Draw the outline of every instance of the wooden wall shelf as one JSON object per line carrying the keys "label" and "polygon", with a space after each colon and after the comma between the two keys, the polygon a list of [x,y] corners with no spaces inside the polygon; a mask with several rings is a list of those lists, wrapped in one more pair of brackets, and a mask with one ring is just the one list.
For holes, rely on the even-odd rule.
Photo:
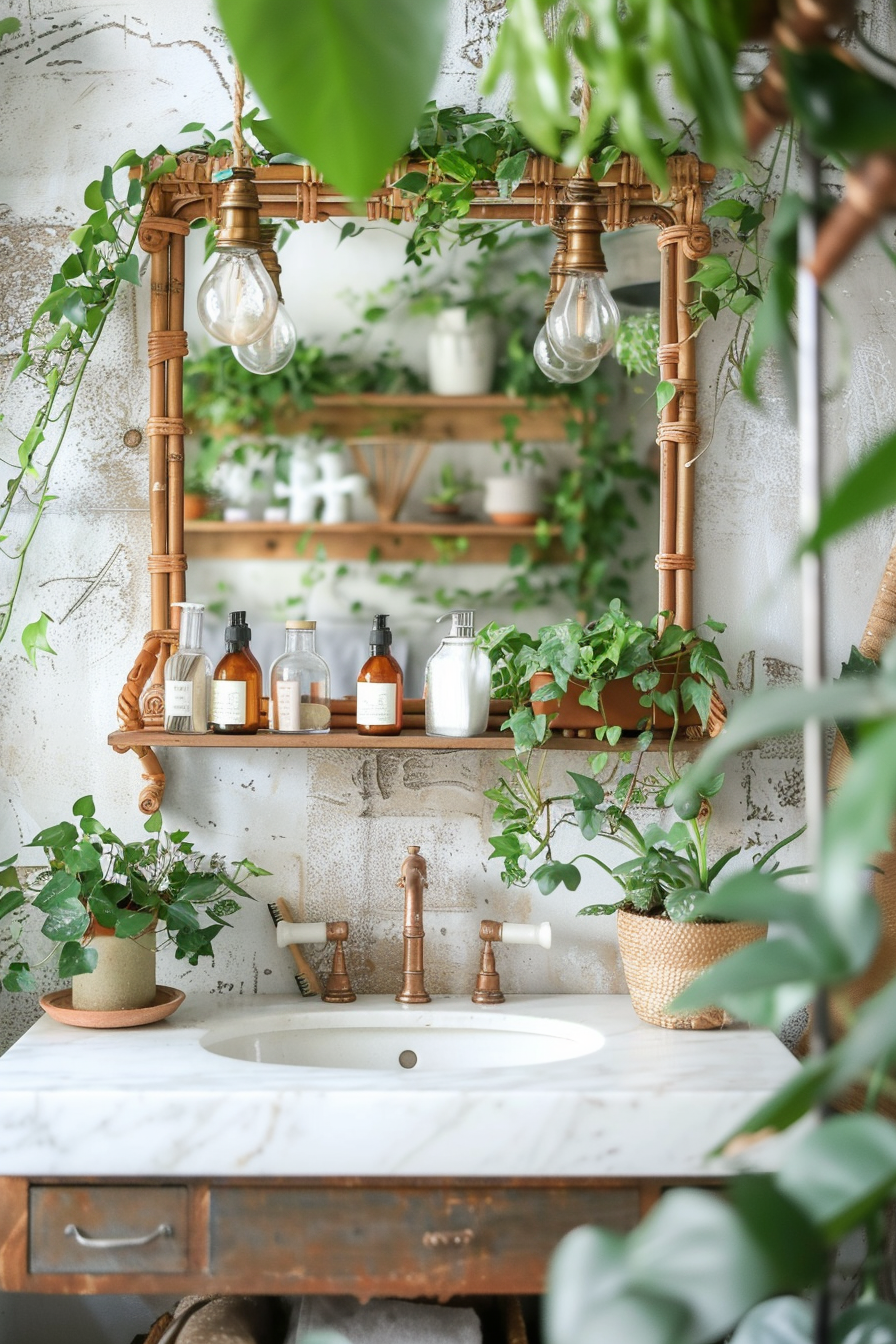
{"label": "wooden wall shelf", "polygon": [[[302,408],[286,403],[274,411],[274,426],[278,434],[297,434],[317,428],[337,437],[355,437],[366,434],[407,434],[431,441],[488,442],[506,438],[505,415],[518,416],[517,435],[524,440],[565,442],[567,420],[582,418],[562,397],[538,402],[496,394],[450,397],[427,393],[391,395],[369,393],[319,396],[311,408]],[[254,432],[245,426],[230,424],[211,426],[201,424],[202,430],[216,439]],[[603,394],[595,398],[596,404],[604,404],[610,399]]]}
{"label": "wooden wall shelf", "polygon": [[[509,733],[491,731],[477,738],[447,738],[426,736],[424,729],[404,729],[399,735],[378,737],[365,736],[351,730],[337,730],[318,735],[286,734],[261,731],[254,735],[192,734],[169,733],[157,728],[127,731],[115,731],[108,735],[108,743],[121,751],[131,747],[223,749],[227,750],[241,748],[266,749],[439,750],[477,750],[513,752],[513,739]],[[637,736],[623,737],[615,747],[592,738],[567,738],[556,732],[545,745],[545,749],[618,753],[626,751],[637,752]],[[676,753],[699,751],[705,739],[680,739],[675,746]],[[665,751],[668,747],[668,737],[656,733],[653,749]]]}
{"label": "wooden wall shelf", "polygon": [[[285,522],[224,522],[205,519],[185,522],[186,549],[191,559],[210,558],[295,560],[316,558],[318,547],[323,547],[329,560],[369,560],[373,551],[377,560],[399,562],[506,563],[513,546],[523,545],[530,557],[562,564],[570,558],[560,542],[560,529],[552,526],[550,543],[544,547],[538,544],[535,526],[513,527],[480,523],[400,522],[352,522],[341,524],[297,524]],[[469,542],[464,550],[457,545],[460,540]]]}

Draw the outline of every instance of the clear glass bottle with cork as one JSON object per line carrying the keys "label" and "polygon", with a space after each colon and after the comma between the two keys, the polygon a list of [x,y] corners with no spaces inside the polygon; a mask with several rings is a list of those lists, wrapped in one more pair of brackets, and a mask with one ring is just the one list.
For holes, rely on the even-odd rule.
{"label": "clear glass bottle with cork", "polygon": [[403,695],[403,671],[391,653],[392,633],[387,624],[389,615],[374,615],[369,639],[370,655],[358,675],[356,719],[358,732],[367,735],[398,735],[402,729]]}
{"label": "clear glass bottle with cork", "polygon": [[330,715],[330,674],[327,665],[315,650],[316,621],[287,621],[286,626],[286,651],[272,664],[270,703],[271,731],[286,733],[329,733]]}
{"label": "clear glass bottle with cork", "polygon": [[228,624],[225,630],[225,653],[215,669],[211,690],[209,720],[214,732],[226,734],[255,734],[259,728],[263,677],[262,670],[250,649],[251,628],[246,624],[246,611],[230,612]]}
{"label": "clear glass bottle with cork", "polygon": [[212,662],[202,647],[202,629],[204,605],[185,602],[171,604],[181,610],[178,648],[166,661],[164,671],[165,695],[164,728],[169,732],[198,734],[208,732],[209,689],[212,677]]}
{"label": "clear glass bottle with cork", "polygon": [[425,732],[430,736],[465,738],[483,735],[487,729],[491,686],[491,665],[487,655],[475,642],[475,612],[471,610],[456,610],[437,618],[437,623],[451,618],[451,629],[427,664],[425,679]]}

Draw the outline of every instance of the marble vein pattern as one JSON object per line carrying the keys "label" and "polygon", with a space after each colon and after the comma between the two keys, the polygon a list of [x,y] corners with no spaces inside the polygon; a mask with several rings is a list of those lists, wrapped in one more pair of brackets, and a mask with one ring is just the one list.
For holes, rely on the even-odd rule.
{"label": "marble vein pattern", "polygon": [[[412,1011],[384,996],[362,996],[356,1005],[331,1005],[272,994],[243,1004],[189,1000],[173,1019],[153,1026],[121,1031],[84,1031],[42,1018],[0,1059],[0,1174],[31,1176],[290,1176],[346,1176],[691,1177],[724,1174],[733,1164],[707,1154],[798,1069],[795,1060],[771,1033],[738,1028],[712,1032],[667,1031],[641,1023],[626,996],[535,996],[510,999],[497,1010],[446,997]],[[497,1011],[505,1019],[537,1020],[545,1031],[572,1029],[586,1052],[554,1062],[504,1067],[459,1067],[427,1072],[390,1068],[308,1067],[230,1058],[206,1048],[230,1034],[261,1035],[271,1028],[323,1028],[327,1020],[346,1028],[378,1017],[393,1028],[450,1026],[465,1017],[476,1025]],[[778,1165],[777,1140],[751,1149],[750,1164],[760,1168]]]}

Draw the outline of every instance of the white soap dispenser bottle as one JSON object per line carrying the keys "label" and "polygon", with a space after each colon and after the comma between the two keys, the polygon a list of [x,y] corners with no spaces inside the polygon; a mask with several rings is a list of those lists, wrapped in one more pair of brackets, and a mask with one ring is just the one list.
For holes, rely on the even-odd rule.
{"label": "white soap dispenser bottle", "polygon": [[[431,736],[465,738],[479,736],[487,730],[491,684],[491,666],[488,656],[475,643],[474,627],[475,611],[457,610],[450,613],[452,628],[427,663],[425,687],[425,732]],[[436,619],[440,622],[449,618],[447,614]]]}

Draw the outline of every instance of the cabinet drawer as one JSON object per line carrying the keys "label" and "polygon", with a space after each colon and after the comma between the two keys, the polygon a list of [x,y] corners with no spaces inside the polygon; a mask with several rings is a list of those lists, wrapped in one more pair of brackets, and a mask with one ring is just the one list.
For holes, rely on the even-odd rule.
{"label": "cabinet drawer", "polygon": [[269,1277],[294,1282],[296,1291],[333,1292],[388,1292],[392,1287],[404,1293],[540,1292],[548,1259],[560,1238],[577,1225],[593,1222],[623,1232],[638,1223],[638,1196],[636,1188],[521,1187],[498,1190],[459,1186],[414,1189],[294,1187],[288,1189],[212,1188],[210,1211],[210,1264],[212,1275]]}
{"label": "cabinet drawer", "polygon": [[187,1269],[188,1227],[188,1202],[186,1186],[59,1186],[31,1186],[29,1193],[29,1260],[31,1273],[179,1273]]}

